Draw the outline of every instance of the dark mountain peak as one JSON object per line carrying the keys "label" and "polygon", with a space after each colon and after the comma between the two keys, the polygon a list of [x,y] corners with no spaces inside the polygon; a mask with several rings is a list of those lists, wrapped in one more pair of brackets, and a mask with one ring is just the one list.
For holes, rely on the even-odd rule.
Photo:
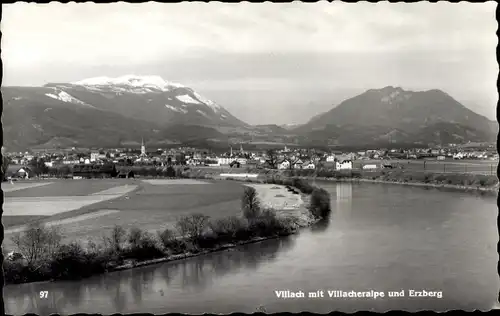
{"label": "dark mountain peak", "polygon": [[[432,131],[446,130],[453,134],[457,134],[465,140],[475,138],[473,137],[488,139],[497,128],[491,128],[495,123],[470,110],[443,91],[438,89],[423,91],[406,91],[400,87],[388,86],[380,89],[371,89],[359,95],[344,101],[329,111],[316,117],[296,131],[304,134],[320,130],[327,131],[323,133],[330,142],[333,138],[337,142],[348,141],[354,141],[354,136],[347,136],[354,133],[359,136],[360,141],[369,141],[382,137],[394,129],[398,129],[409,135],[415,135],[424,129],[433,126]],[[459,124],[468,128],[450,129],[454,124]],[[476,137],[466,131],[477,130]],[[334,133],[329,126],[337,126]],[[430,139],[432,133],[423,135]]]}
{"label": "dark mountain peak", "polygon": [[438,89],[432,89],[424,91],[424,93],[435,96],[445,97],[452,98],[449,94],[442,90]]}

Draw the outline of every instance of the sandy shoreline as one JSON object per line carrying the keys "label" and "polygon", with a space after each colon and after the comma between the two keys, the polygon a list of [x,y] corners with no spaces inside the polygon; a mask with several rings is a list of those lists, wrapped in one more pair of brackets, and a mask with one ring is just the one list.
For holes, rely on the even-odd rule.
{"label": "sandy shoreline", "polygon": [[298,224],[303,227],[311,225],[314,221],[311,217],[307,207],[307,203],[308,197],[302,193],[294,194],[286,189],[284,185],[266,184],[244,183],[247,186],[255,188],[262,207],[274,209],[277,213],[278,216],[285,217],[294,217],[298,219]]}

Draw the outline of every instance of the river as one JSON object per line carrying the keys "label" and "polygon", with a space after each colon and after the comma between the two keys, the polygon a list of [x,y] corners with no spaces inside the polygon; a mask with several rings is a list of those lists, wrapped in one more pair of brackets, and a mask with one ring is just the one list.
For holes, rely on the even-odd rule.
{"label": "river", "polygon": [[[6,286],[4,293],[7,313],[16,315],[28,313],[49,314],[98,313],[102,314],[143,312],[157,314],[171,312],[202,314],[207,313],[253,312],[261,305],[267,313],[308,311],[322,313],[333,311],[353,312],[357,310],[385,311],[394,309],[412,311],[461,309],[471,311],[475,309],[488,310],[498,305],[496,301],[500,284],[496,268],[498,258],[496,247],[498,236],[496,223],[497,211],[496,197],[483,197],[461,192],[443,192],[438,190],[394,185],[337,183],[317,182],[331,193],[333,213],[329,221],[303,231],[297,236],[248,245],[239,249],[178,261],[100,275],[79,281],[60,281]],[[385,291],[385,298],[329,298],[326,290],[357,291]],[[323,298],[297,298],[283,299],[276,297],[275,290],[305,291],[325,290]],[[408,297],[410,290],[442,291],[442,298],[430,297]],[[387,297],[387,291],[405,291],[405,297]],[[39,291],[48,291],[47,298],[40,298]]]}

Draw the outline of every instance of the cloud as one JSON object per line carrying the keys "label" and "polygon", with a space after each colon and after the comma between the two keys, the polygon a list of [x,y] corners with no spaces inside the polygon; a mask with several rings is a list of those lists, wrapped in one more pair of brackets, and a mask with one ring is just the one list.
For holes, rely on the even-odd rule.
{"label": "cloud", "polygon": [[176,58],[185,53],[205,50],[232,53],[267,52],[336,52],[391,51],[403,49],[422,50],[460,50],[471,46],[487,49],[497,46],[492,31],[496,26],[494,14],[495,3],[476,4],[463,2],[459,4],[443,3],[390,4],[386,3],[302,3],[280,4],[268,3],[256,4],[188,3],[166,4],[156,3],[134,4],[121,3],[109,4],[62,4],[53,2],[49,4],[36,4],[18,3],[5,5],[2,24],[5,37],[5,57],[7,62],[21,66],[33,63],[61,61],[87,63],[123,64],[163,58]]}

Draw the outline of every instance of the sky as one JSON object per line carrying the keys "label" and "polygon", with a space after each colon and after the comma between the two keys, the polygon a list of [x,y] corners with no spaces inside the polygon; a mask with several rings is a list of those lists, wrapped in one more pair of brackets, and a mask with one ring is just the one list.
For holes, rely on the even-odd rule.
{"label": "sky", "polygon": [[1,24],[4,71],[3,86],[32,86],[55,82],[69,82],[97,76],[158,75],[167,80],[184,84],[223,106],[237,117],[251,124],[283,124],[304,123],[314,115],[329,110],[344,100],[366,91],[392,85],[408,90],[442,89],[469,108],[493,120],[496,116],[498,64],[496,58],[497,37],[495,33],[498,26],[495,18],[496,2],[490,1],[485,3],[428,3],[345,3],[339,2],[295,3],[178,3],[166,4],[162,3],[64,4],[53,2],[49,4],[17,3],[4,5]]}

